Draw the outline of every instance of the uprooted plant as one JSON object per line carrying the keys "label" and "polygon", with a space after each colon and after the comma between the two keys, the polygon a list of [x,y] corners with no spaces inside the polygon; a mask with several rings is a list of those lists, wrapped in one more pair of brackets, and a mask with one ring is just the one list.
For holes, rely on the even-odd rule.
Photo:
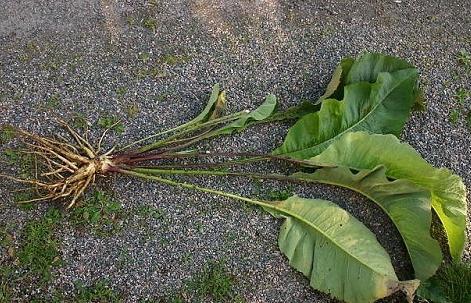
{"label": "uprooted plant", "polygon": [[[437,214],[447,234],[450,254],[456,262],[460,259],[465,244],[466,208],[466,190],[460,178],[445,169],[437,169],[429,164],[410,146],[397,140],[413,106],[420,105],[417,70],[403,60],[378,54],[365,54],[356,60],[344,59],[335,71],[324,95],[315,103],[304,103],[284,111],[276,111],[276,97],[270,94],[261,106],[253,111],[245,111],[225,115],[226,95],[215,84],[207,105],[196,118],[178,127],[138,140],[117,151],[100,152],[105,132],[96,147],[64,122],[60,122],[71,138],[50,138],[16,130],[28,148],[25,152],[33,154],[39,167],[32,179],[8,178],[32,186],[39,196],[26,202],[60,200],[72,207],[98,175],[118,173],[219,195],[260,206],[275,216],[285,219],[279,235],[279,247],[289,260],[290,264],[309,278],[311,286],[346,302],[372,302],[402,289],[410,302],[420,282],[432,277],[442,262],[442,253],[437,241],[430,236],[432,209]],[[356,191],[380,206],[396,226],[409,253],[416,280],[399,281],[392,266],[389,256],[373,234],[358,220],[332,202],[295,196],[281,201],[266,201],[169,179],[164,175],[218,175],[280,180],[289,182],[322,183],[340,186]],[[228,135],[256,124],[295,119],[282,145],[269,154],[208,152],[197,148],[197,143],[222,135]],[[243,169],[243,164],[260,161],[281,161],[293,165],[298,172],[291,174],[267,173],[254,173]],[[218,158],[209,164],[197,160],[208,157]],[[180,159],[194,159],[193,163],[180,163]]]}

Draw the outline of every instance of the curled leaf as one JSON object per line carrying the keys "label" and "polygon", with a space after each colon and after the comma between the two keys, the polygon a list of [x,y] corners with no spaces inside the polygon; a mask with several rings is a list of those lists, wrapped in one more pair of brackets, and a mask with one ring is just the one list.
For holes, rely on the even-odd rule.
{"label": "curled leaf", "polygon": [[345,79],[349,72],[355,60],[351,58],[344,58],[336,68],[330,81],[327,86],[325,93],[321,96],[317,102],[317,104],[328,98],[342,99],[342,91],[345,84],[346,79]]}
{"label": "curled leaf", "polygon": [[459,260],[462,254],[466,237],[466,224],[467,212],[466,189],[461,178],[445,168],[435,168],[422,158],[420,154],[409,145],[401,142],[393,135],[370,134],[363,132],[353,132],[345,135],[339,140],[331,145],[321,154],[311,159],[309,161],[344,166],[358,170],[367,169],[372,169],[379,165],[383,165],[386,169],[385,173],[388,178],[409,180],[420,187],[430,191],[432,207],[435,211],[443,225],[448,237],[448,242],[451,255],[455,260]]}
{"label": "curled leaf", "polygon": [[215,136],[225,134],[230,134],[236,131],[240,131],[246,128],[252,123],[262,121],[268,118],[272,114],[275,109],[277,102],[276,97],[271,94],[266,97],[264,102],[256,109],[243,115],[238,119],[216,130],[211,136]]}
{"label": "curled leaf", "polygon": [[317,182],[345,187],[360,193],[376,203],[390,218],[398,230],[405,244],[413,265],[416,278],[425,280],[433,275],[441,264],[442,256],[438,242],[430,236],[430,229],[432,216],[431,209],[431,193],[406,180],[388,180],[385,173],[387,168],[380,165],[372,169],[364,169],[353,172],[348,167],[321,168],[312,173],[295,173],[291,177],[310,182]]}
{"label": "curled leaf", "polygon": [[[200,114],[190,121],[185,124],[191,124],[195,123],[208,121],[209,119],[212,115],[214,111],[214,110],[217,106],[217,102],[219,98],[220,94],[220,87],[219,83],[218,83],[213,86],[211,94],[207,104]],[[225,102],[225,97],[224,100]]]}

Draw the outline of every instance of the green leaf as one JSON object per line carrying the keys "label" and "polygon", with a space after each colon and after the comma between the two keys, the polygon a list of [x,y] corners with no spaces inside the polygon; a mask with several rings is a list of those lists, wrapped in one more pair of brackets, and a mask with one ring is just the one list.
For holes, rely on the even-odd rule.
{"label": "green leaf", "polygon": [[340,64],[337,66],[335,70],[331,80],[327,86],[325,93],[319,99],[316,103],[317,104],[328,98],[342,99],[343,95],[343,88],[345,85],[345,79],[349,72],[355,60],[351,58],[346,58],[341,60]]}
{"label": "green leaf", "polygon": [[[344,58],[335,70],[331,80],[329,83],[323,96],[322,95],[316,103],[317,104],[328,98],[333,98],[339,100],[343,99],[343,90],[344,86],[358,81],[375,82],[379,72],[392,72],[402,69],[413,68],[413,66],[406,61],[392,56],[387,56],[377,53],[366,53],[359,59],[358,59],[354,69],[351,72],[351,68],[355,60],[351,58]],[[414,103],[413,110],[422,111],[426,108],[425,100],[422,91],[418,88],[418,93]],[[347,75],[349,76],[347,80]]]}
{"label": "green leaf", "polygon": [[[387,56],[377,53],[366,53],[358,59],[352,70],[352,66],[355,61],[350,58],[343,59],[337,68],[332,79],[327,88],[325,93],[318,102],[328,98],[333,98],[339,100],[343,99],[343,86],[360,81],[366,81],[371,83],[375,82],[380,72],[391,72],[414,67],[406,61],[392,56]],[[412,110],[417,111],[423,111],[426,107],[425,99],[422,90],[417,86],[416,98],[413,105]],[[334,86],[336,90],[332,90]]]}
{"label": "green leaf", "polygon": [[[298,121],[289,131],[283,144],[275,150],[273,154],[284,154],[296,158],[308,158],[319,154],[344,134],[351,131],[367,131],[373,133],[382,133],[399,135],[409,116],[411,108],[416,98],[418,73],[415,68],[405,67],[404,61],[391,57],[374,54],[367,54],[354,62],[345,80],[347,85],[343,89],[343,100],[339,101],[335,99],[325,99],[322,103],[320,111],[306,115]],[[374,77],[376,79],[374,83],[366,82]],[[335,95],[341,94],[334,91]]]}
{"label": "green leaf", "polygon": [[196,117],[187,123],[185,124],[192,124],[200,122],[204,122],[208,120],[212,113],[215,107],[215,105],[218,100],[218,98],[220,94],[220,86],[218,83],[213,86],[211,94],[209,100],[207,104],[201,113]]}
{"label": "green leaf", "polygon": [[243,115],[238,119],[231,123],[216,130],[211,136],[215,136],[225,134],[230,134],[236,131],[242,130],[249,126],[251,123],[256,122],[262,121],[268,118],[272,114],[275,109],[277,102],[275,95],[270,94],[266,98],[264,102],[256,109],[250,112]]}
{"label": "green leaf", "polygon": [[413,68],[413,66],[406,61],[399,58],[393,56],[389,56],[378,53],[365,53],[357,59],[348,71],[345,81],[345,85],[354,83],[364,81],[372,83],[376,81],[377,77],[383,72],[392,73],[404,69]]}
{"label": "green leaf", "polygon": [[341,166],[333,168],[321,168],[312,173],[296,173],[291,176],[301,180],[330,184],[345,187],[360,193],[379,205],[390,218],[400,232],[410,256],[416,275],[416,279],[425,280],[433,275],[441,264],[442,256],[438,242],[430,236],[430,230],[432,214],[430,201],[431,197],[429,192],[406,180],[388,180],[385,173],[387,169],[381,165],[371,169],[364,169],[354,173],[349,168]]}
{"label": "green leaf", "polygon": [[330,294],[335,297],[349,303],[362,303],[373,302],[401,290],[407,291],[410,301],[418,284],[417,280],[400,282],[397,278],[388,255],[378,242],[374,234],[360,222],[347,212],[330,201],[315,199],[306,199],[294,196],[282,201],[278,202],[267,210],[276,216],[286,218],[281,228],[278,243],[281,251],[286,255],[291,265],[310,279],[310,285],[314,288]]}
{"label": "green leaf", "polygon": [[431,192],[432,206],[442,223],[446,231],[451,255],[454,260],[459,260],[462,254],[466,237],[466,222],[467,214],[466,189],[460,177],[443,168],[437,169],[428,163],[409,145],[401,142],[393,135],[371,135],[364,132],[353,132],[345,135],[338,141],[329,146],[323,153],[311,159],[311,162],[345,166],[357,170],[370,169],[383,164],[386,168],[386,174],[387,178],[406,179]]}

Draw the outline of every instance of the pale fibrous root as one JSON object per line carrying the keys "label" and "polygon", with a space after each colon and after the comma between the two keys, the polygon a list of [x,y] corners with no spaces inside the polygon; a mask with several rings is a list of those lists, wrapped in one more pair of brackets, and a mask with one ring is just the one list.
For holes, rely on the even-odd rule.
{"label": "pale fibrous root", "polygon": [[67,201],[67,208],[72,207],[83,194],[88,187],[94,183],[97,175],[103,175],[110,170],[113,165],[111,158],[112,149],[106,153],[100,154],[100,145],[107,131],[104,132],[96,149],[82,136],[63,121],[58,122],[66,129],[73,139],[74,143],[68,142],[63,138],[58,139],[45,137],[30,133],[24,130],[17,130],[18,135],[24,142],[28,149],[22,152],[33,155],[36,160],[40,163],[33,179],[22,179],[10,176],[0,175],[4,177],[28,185],[37,192],[37,197],[24,201],[20,201],[20,203],[27,203],[39,201],[47,201],[62,200]]}

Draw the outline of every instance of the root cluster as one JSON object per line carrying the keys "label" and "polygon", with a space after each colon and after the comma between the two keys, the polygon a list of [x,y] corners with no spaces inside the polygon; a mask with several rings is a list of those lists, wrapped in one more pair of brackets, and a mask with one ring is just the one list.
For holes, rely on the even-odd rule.
{"label": "root cluster", "polygon": [[95,182],[97,174],[104,174],[112,167],[112,163],[110,155],[113,149],[100,155],[100,145],[106,133],[106,130],[102,135],[97,147],[94,149],[87,139],[81,136],[67,124],[63,121],[58,122],[65,128],[75,141],[74,144],[61,137],[57,138],[49,138],[33,134],[23,130],[17,130],[18,134],[28,148],[22,153],[31,154],[35,160],[35,176],[31,179],[21,179],[9,176],[3,176],[21,183],[30,185],[37,194],[36,198],[19,202],[26,203],[38,201],[51,200],[51,201],[66,198],[67,202],[67,208],[72,207],[89,186]]}

